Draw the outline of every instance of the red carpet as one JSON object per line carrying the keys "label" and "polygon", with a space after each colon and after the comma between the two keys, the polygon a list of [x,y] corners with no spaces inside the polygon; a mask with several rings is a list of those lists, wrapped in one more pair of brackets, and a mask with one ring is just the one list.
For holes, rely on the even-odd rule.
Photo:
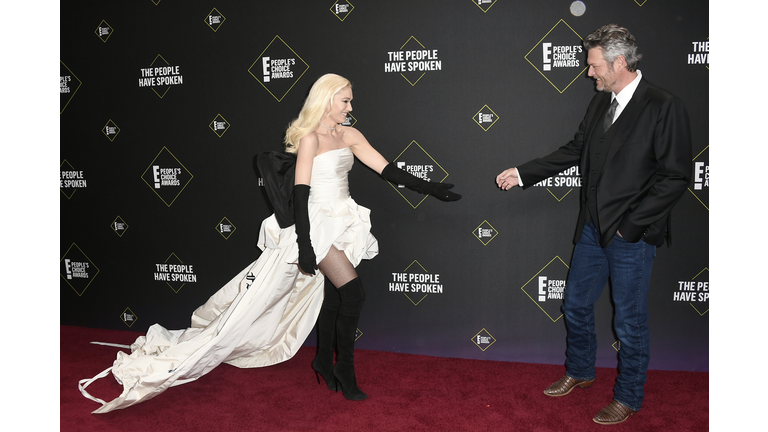
{"label": "red carpet", "polygon": [[[622,424],[611,426],[596,425],[591,419],[612,399],[616,370],[598,368],[596,384],[587,389],[577,388],[567,396],[553,399],[541,392],[564,373],[564,366],[431,357],[365,350],[356,350],[356,366],[359,386],[370,396],[366,401],[353,402],[317,383],[311,364],[315,349],[305,346],[292,360],[271,367],[256,369],[240,369],[224,364],[196,381],[171,388],[155,398],[126,409],[104,414],[90,414],[101,405],[82,396],[77,388],[79,379],[91,378],[111,365],[119,348],[90,344],[95,341],[130,345],[140,333],[61,326],[60,389],[60,430],[84,432],[223,431],[595,431],[707,431],[709,427],[709,373],[649,371],[644,408]],[[110,374],[89,386],[87,390],[95,397],[108,401],[118,396],[123,389]]]}

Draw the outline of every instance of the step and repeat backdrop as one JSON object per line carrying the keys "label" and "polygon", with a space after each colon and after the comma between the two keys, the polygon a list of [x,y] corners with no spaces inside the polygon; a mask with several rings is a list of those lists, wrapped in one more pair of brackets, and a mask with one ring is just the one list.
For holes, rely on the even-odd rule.
{"label": "step and repeat backdrop", "polygon": [[[564,362],[566,330],[561,310],[578,208],[580,174],[576,166],[527,190],[500,191],[494,177],[505,169],[546,154],[572,138],[595,91],[580,41],[603,24],[616,23],[631,29],[644,56],[640,68],[647,79],[679,96],[688,107],[693,133],[693,180],[672,215],[673,246],[659,248],[651,286],[652,369],[709,370],[709,122],[709,5],[691,0],[514,1],[506,0],[339,1],[327,0],[266,2],[150,0],[116,2],[64,0],[61,4],[60,89],[60,324],[144,332],[155,322],[172,329],[188,328],[191,312],[261,253],[256,244],[260,223],[272,213],[254,158],[261,152],[281,149],[285,127],[296,116],[313,81],[331,71],[353,82],[354,110],[348,118],[388,160],[425,179],[452,183],[464,199],[450,204],[391,185],[357,161],[350,174],[351,193],[358,203],[372,210],[373,233],[380,242],[380,256],[357,267],[368,296],[359,325],[357,348],[450,357],[558,364]],[[616,366],[617,350],[609,285],[597,305],[598,366]]]}

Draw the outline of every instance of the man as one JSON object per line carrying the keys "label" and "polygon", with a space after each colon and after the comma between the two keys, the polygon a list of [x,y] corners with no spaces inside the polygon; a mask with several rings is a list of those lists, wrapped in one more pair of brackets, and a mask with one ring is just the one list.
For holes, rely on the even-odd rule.
{"label": "man", "polygon": [[574,240],[575,246],[565,291],[563,308],[567,330],[566,374],[543,392],[550,397],[565,396],[577,386],[585,389],[595,381],[596,339],[594,328],[594,305],[610,277],[614,304],[614,326],[620,342],[618,375],[614,388],[614,399],[592,419],[599,424],[619,424],[641,408],[649,359],[648,295],[652,265],[657,246],[669,241],[670,212],[689,185],[692,157],[689,119],[682,102],[668,92],[648,82],[636,68],[640,59],[634,38],[627,29],[611,24],[598,29],[584,40],[590,77],[594,78],[599,92],[595,95],[573,140],[546,156],[504,171],[496,177],[497,185],[505,191],[517,185],[525,189],[578,163],[582,177],[580,211]]}

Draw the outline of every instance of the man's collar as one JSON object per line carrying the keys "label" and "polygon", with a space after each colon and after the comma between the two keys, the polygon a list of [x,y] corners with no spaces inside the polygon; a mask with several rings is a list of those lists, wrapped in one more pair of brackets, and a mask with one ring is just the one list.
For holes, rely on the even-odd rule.
{"label": "man's collar", "polygon": [[630,101],[642,78],[642,74],[640,70],[636,70],[637,75],[633,81],[631,82],[620,91],[618,95],[612,92],[611,102],[614,99],[618,99],[619,105],[623,107]]}

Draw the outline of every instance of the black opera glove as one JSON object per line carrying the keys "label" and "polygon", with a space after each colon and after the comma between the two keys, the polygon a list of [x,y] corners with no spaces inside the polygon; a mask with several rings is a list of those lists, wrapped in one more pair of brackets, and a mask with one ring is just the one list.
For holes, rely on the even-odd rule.
{"label": "black opera glove", "polygon": [[316,258],[310,239],[310,225],[308,209],[308,203],[310,186],[303,184],[294,185],[293,198],[295,225],[295,229],[297,236],[297,241],[299,252],[299,267],[303,272],[311,275],[315,275],[315,270],[317,269]]}
{"label": "black opera glove", "polygon": [[390,162],[381,172],[381,177],[395,184],[401,184],[412,190],[422,193],[432,195],[443,201],[458,201],[462,196],[449,190],[453,188],[454,184],[432,182],[426,181],[412,175],[405,171],[398,168]]}

